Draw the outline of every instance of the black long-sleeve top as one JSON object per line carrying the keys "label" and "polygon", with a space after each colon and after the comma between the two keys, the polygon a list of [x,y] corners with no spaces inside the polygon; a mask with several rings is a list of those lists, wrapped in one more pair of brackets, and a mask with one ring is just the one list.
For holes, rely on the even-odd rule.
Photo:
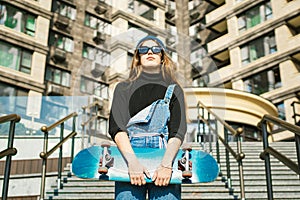
{"label": "black long-sleeve top", "polygon": [[[122,82],[117,85],[114,92],[113,100],[110,114],[109,123],[109,133],[113,140],[118,132],[123,131],[127,133],[126,126],[130,118],[149,105],[153,102],[159,99],[163,99],[168,86],[173,83],[169,81],[164,81],[161,73],[154,74],[142,72],[139,78],[131,82]],[[182,142],[184,139],[187,127],[186,122],[186,115],[184,98],[184,94],[182,88],[176,84],[169,106],[170,110],[170,120],[168,124],[169,135],[169,139],[173,137],[179,138]]]}

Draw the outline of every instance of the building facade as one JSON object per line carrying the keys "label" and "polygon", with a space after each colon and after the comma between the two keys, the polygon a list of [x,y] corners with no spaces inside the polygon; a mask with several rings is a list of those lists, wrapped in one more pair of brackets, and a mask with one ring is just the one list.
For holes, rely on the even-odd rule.
{"label": "building facade", "polygon": [[[254,94],[273,103],[278,108],[280,118],[295,124],[298,120],[291,104],[295,101],[299,101],[300,91],[299,86],[300,72],[299,31],[300,19],[299,14],[300,0],[272,0],[268,1],[240,0],[176,0],[156,0],[152,1],[136,0],[93,0],[87,1],[65,0],[17,0],[13,1],[3,0],[0,3],[0,89],[0,96],[90,96],[95,100],[103,101],[103,111],[100,117],[106,128],[102,132],[107,132],[107,121],[109,113],[109,105],[115,83],[127,77],[134,48],[139,39],[149,34],[155,35],[165,41],[169,54],[177,64],[180,83],[187,89],[193,88],[220,88],[236,90]],[[31,102],[17,99],[13,101],[21,113],[28,114],[27,107]],[[293,135],[283,134],[278,139],[288,139]],[[195,91],[194,98],[200,98]],[[295,105],[296,114],[300,109]],[[52,102],[59,107],[60,102]]]}

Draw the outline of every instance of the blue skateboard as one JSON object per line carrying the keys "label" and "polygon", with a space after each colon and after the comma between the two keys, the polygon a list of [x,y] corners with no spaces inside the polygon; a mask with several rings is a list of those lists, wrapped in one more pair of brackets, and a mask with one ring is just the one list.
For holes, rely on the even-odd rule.
{"label": "blue skateboard", "polygon": [[[105,143],[100,146],[94,146],[81,150],[75,157],[72,163],[72,171],[76,177],[87,179],[93,179],[117,181],[130,182],[127,165],[122,155],[116,146],[112,146],[108,143]],[[180,149],[174,161],[172,176],[170,182],[171,184],[211,182],[216,179],[219,173],[219,167],[215,159],[208,153],[198,150],[194,150],[188,147]],[[164,149],[152,148],[133,148],[136,155],[139,160],[148,170],[152,177],[156,169],[159,165],[164,155],[165,151]],[[152,182],[151,179],[145,178],[147,182]]]}

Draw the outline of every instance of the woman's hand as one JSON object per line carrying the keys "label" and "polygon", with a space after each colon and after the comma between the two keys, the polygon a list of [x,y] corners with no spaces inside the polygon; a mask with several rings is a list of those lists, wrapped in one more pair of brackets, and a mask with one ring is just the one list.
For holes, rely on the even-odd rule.
{"label": "woman's hand", "polygon": [[172,165],[173,161],[176,156],[181,144],[181,140],[177,138],[170,138],[168,142],[167,148],[163,158],[160,165],[155,172],[152,178],[152,182],[153,181],[155,185],[160,186],[167,186],[169,183],[171,178],[172,172]]}
{"label": "woman's hand", "polygon": [[142,165],[141,165],[137,159],[134,159],[129,162],[128,163],[128,172],[130,177],[130,181],[132,185],[140,185],[138,186],[144,185],[146,184],[145,175],[148,178],[150,178],[150,175],[147,169]]}
{"label": "woman's hand", "polygon": [[172,167],[168,167],[160,165],[155,172],[152,178],[152,180],[156,186],[167,186],[169,183],[171,178],[172,172]]}
{"label": "woman's hand", "polygon": [[150,178],[150,175],[147,169],[142,165],[141,165],[134,152],[130,143],[128,136],[126,132],[118,132],[115,137],[115,141],[120,151],[124,157],[127,163],[128,167],[128,171],[130,178],[131,184],[140,186],[146,184],[145,176],[143,175],[146,175],[146,177]]}

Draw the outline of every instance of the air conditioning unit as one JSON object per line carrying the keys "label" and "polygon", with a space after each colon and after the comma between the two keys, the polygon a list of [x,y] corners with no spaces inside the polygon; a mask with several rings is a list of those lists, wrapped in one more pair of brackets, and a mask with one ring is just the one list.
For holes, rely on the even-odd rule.
{"label": "air conditioning unit", "polygon": [[101,1],[98,1],[98,3],[96,7],[94,8],[95,12],[99,14],[100,15],[105,14],[107,10],[106,5],[105,7],[105,2]]}
{"label": "air conditioning unit", "polygon": [[54,23],[55,26],[59,29],[64,30],[68,28],[69,24],[69,19],[66,17],[59,15],[54,19],[56,19]]}
{"label": "air conditioning unit", "polygon": [[52,58],[55,63],[61,63],[65,61],[66,61],[66,51],[63,50],[58,48],[55,48],[54,51]]}
{"label": "air conditioning unit", "polygon": [[171,46],[175,44],[176,42],[176,37],[174,36],[168,36],[170,37],[166,38],[166,44],[169,46]]}
{"label": "air conditioning unit", "polygon": [[96,31],[95,29],[94,34],[93,40],[97,45],[102,44],[105,42],[106,38],[106,34],[101,32],[97,30]]}
{"label": "air conditioning unit", "polygon": [[64,93],[63,88],[60,87],[60,86],[52,84],[48,84],[47,93],[48,94],[59,95],[63,95]]}
{"label": "air conditioning unit", "polygon": [[175,10],[174,9],[170,9],[170,8],[166,11],[165,16],[166,18],[170,20],[175,16]]}
{"label": "air conditioning unit", "polygon": [[107,68],[107,66],[103,64],[98,61],[93,61],[92,64],[91,72],[94,77],[97,78],[103,75]]}

